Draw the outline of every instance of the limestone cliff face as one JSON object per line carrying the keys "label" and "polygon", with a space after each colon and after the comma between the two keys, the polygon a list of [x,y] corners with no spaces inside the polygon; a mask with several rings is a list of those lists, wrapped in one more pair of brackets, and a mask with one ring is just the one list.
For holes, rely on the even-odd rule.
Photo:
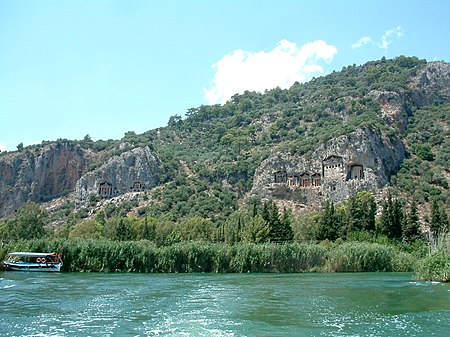
{"label": "limestone cliff face", "polygon": [[419,108],[436,103],[442,103],[450,97],[450,63],[442,62],[429,62],[416,75],[412,77],[408,88],[398,88],[397,91],[391,91],[371,90],[367,95],[379,103],[384,119],[390,124],[395,124],[401,132],[405,131],[408,121],[408,117],[411,113],[411,107]]}
{"label": "limestone cliff face", "polygon": [[383,119],[387,121],[391,125],[396,125],[401,132],[405,131],[408,121],[408,113],[406,109],[408,102],[406,95],[403,92],[400,94],[394,91],[389,91],[371,90],[367,95],[372,98],[380,104]]}
{"label": "limestone cliff face", "polygon": [[153,187],[159,183],[159,177],[163,170],[160,160],[154,155],[148,147],[136,148],[121,154],[120,156],[113,157],[96,170],[89,172],[81,177],[76,184],[76,199],[80,205],[86,203],[91,195],[98,196],[104,198],[110,198],[121,195],[128,192],[139,192],[144,191]]}
{"label": "limestone cliff face", "polygon": [[411,99],[414,105],[421,107],[435,103],[441,103],[450,97],[450,63],[444,62],[430,62],[413,77],[410,86],[412,90]]}
{"label": "limestone cliff face", "polygon": [[338,202],[346,200],[351,194],[361,190],[374,191],[387,185],[389,177],[396,171],[404,159],[405,153],[403,144],[398,140],[393,140],[383,137],[377,132],[367,129],[360,129],[353,133],[339,137],[318,146],[316,150],[309,156],[298,156],[287,153],[278,153],[266,159],[255,172],[252,194],[264,198],[290,200],[309,206],[318,205],[324,200],[329,199]]}
{"label": "limestone cliff face", "polygon": [[47,201],[66,193],[73,191],[76,183],[88,165],[96,160],[96,155],[90,151],[84,149],[77,145],[68,142],[66,143],[55,143],[46,145],[42,147],[9,154],[0,157],[0,217],[4,217],[10,215],[25,202],[29,201],[40,202]]}

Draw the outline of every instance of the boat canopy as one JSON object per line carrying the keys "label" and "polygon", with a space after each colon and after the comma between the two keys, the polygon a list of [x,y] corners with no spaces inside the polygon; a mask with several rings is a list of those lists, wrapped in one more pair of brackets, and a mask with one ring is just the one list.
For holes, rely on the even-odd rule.
{"label": "boat canopy", "polygon": [[12,252],[7,254],[9,255],[7,256],[13,256],[26,257],[24,256],[33,257],[40,257],[55,256],[58,254],[52,253],[45,253],[27,252]]}

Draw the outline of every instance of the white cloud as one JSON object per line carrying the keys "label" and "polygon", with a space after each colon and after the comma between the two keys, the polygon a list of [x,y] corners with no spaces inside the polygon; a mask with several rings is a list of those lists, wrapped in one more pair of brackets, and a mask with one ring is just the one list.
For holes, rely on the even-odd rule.
{"label": "white cloud", "polygon": [[6,151],[7,147],[6,144],[0,143],[0,151]]}
{"label": "white cloud", "polygon": [[372,40],[370,36],[365,36],[361,38],[358,41],[351,45],[352,50],[353,49],[357,49],[362,47],[372,42]]}
{"label": "white cloud", "polygon": [[323,73],[323,68],[320,64],[321,60],[330,63],[338,50],[333,46],[328,44],[321,39],[298,47],[296,43],[285,40],[281,40],[274,49],[268,52],[261,51],[255,52],[236,50],[226,55],[212,66],[216,69],[212,87],[204,90],[204,96],[210,104],[224,103],[232,96],[237,93],[242,93],[246,90],[263,92],[265,90],[277,87],[288,88],[295,82],[304,82]]}
{"label": "white cloud", "polygon": [[403,30],[401,26],[386,31],[382,36],[380,40],[377,44],[379,48],[387,50],[389,46],[393,41],[393,37],[394,39],[396,37],[398,40],[403,34]]}

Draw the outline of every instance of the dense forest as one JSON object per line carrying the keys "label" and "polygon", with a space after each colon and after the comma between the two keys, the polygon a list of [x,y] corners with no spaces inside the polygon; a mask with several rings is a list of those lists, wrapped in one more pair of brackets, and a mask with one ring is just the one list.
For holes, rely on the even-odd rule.
{"label": "dense forest", "polygon": [[[3,244],[41,238],[99,240],[115,242],[144,241],[163,247],[189,242],[219,243],[229,245],[297,242],[304,243],[324,243],[367,242],[393,246],[400,251],[425,259],[432,246],[440,252],[450,245],[446,236],[449,229],[448,210],[450,195],[448,180],[450,157],[450,103],[444,95],[430,104],[419,106],[409,99],[411,78],[427,65],[427,61],[412,57],[401,56],[391,60],[383,59],[359,66],[353,65],[303,84],[296,83],[289,89],[274,88],[263,93],[247,92],[234,96],[224,105],[202,106],[190,109],[183,115],[173,115],[166,126],[139,134],[128,131],[121,140],[93,141],[88,135],[81,141],[57,140],[78,144],[84,148],[114,156],[124,151],[120,144],[136,147],[148,146],[161,160],[164,170],[159,185],[137,197],[114,203],[107,203],[100,209],[77,209],[70,197],[62,199],[64,206],[50,213],[34,203],[24,204],[15,215],[0,222],[0,233]],[[402,139],[407,155],[400,168],[391,178],[384,197],[377,200],[370,192],[358,192],[343,203],[338,204],[328,201],[300,215],[270,200],[262,200],[249,195],[255,170],[270,154],[279,151],[302,155],[310,153],[320,144],[339,136],[349,134],[359,128],[371,128],[386,137]],[[404,115],[394,120],[386,118],[372,92],[393,92],[405,98]],[[20,143],[17,151],[33,151],[38,145],[23,148]],[[92,208],[101,200],[93,195],[89,201]],[[62,219],[56,227],[47,226]]]}

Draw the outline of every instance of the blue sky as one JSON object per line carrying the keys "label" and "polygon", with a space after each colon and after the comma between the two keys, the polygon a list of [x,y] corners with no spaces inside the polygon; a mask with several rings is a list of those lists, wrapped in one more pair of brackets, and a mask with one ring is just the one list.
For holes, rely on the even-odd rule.
{"label": "blue sky", "polygon": [[312,1],[264,0],[216,1],[210,0],[172,1],[77,0],[67,1],[0,0],[0,150],[14,151],[19,143],[27,145],[60,138],[81,139],[88,133],[93,140],[119,139],[128,131],[139,133],[167,125],[170,115],[182,115],[190,108],[206,104],[223,103],[234,93],[249,90],[263,91],[278,86],[286,88],[296,81],[302,82],[354,63],[360,64],[383,57],[392,58],[402,54],[426,59],[450,61],[450,19],[450,2],[443,0]]}

